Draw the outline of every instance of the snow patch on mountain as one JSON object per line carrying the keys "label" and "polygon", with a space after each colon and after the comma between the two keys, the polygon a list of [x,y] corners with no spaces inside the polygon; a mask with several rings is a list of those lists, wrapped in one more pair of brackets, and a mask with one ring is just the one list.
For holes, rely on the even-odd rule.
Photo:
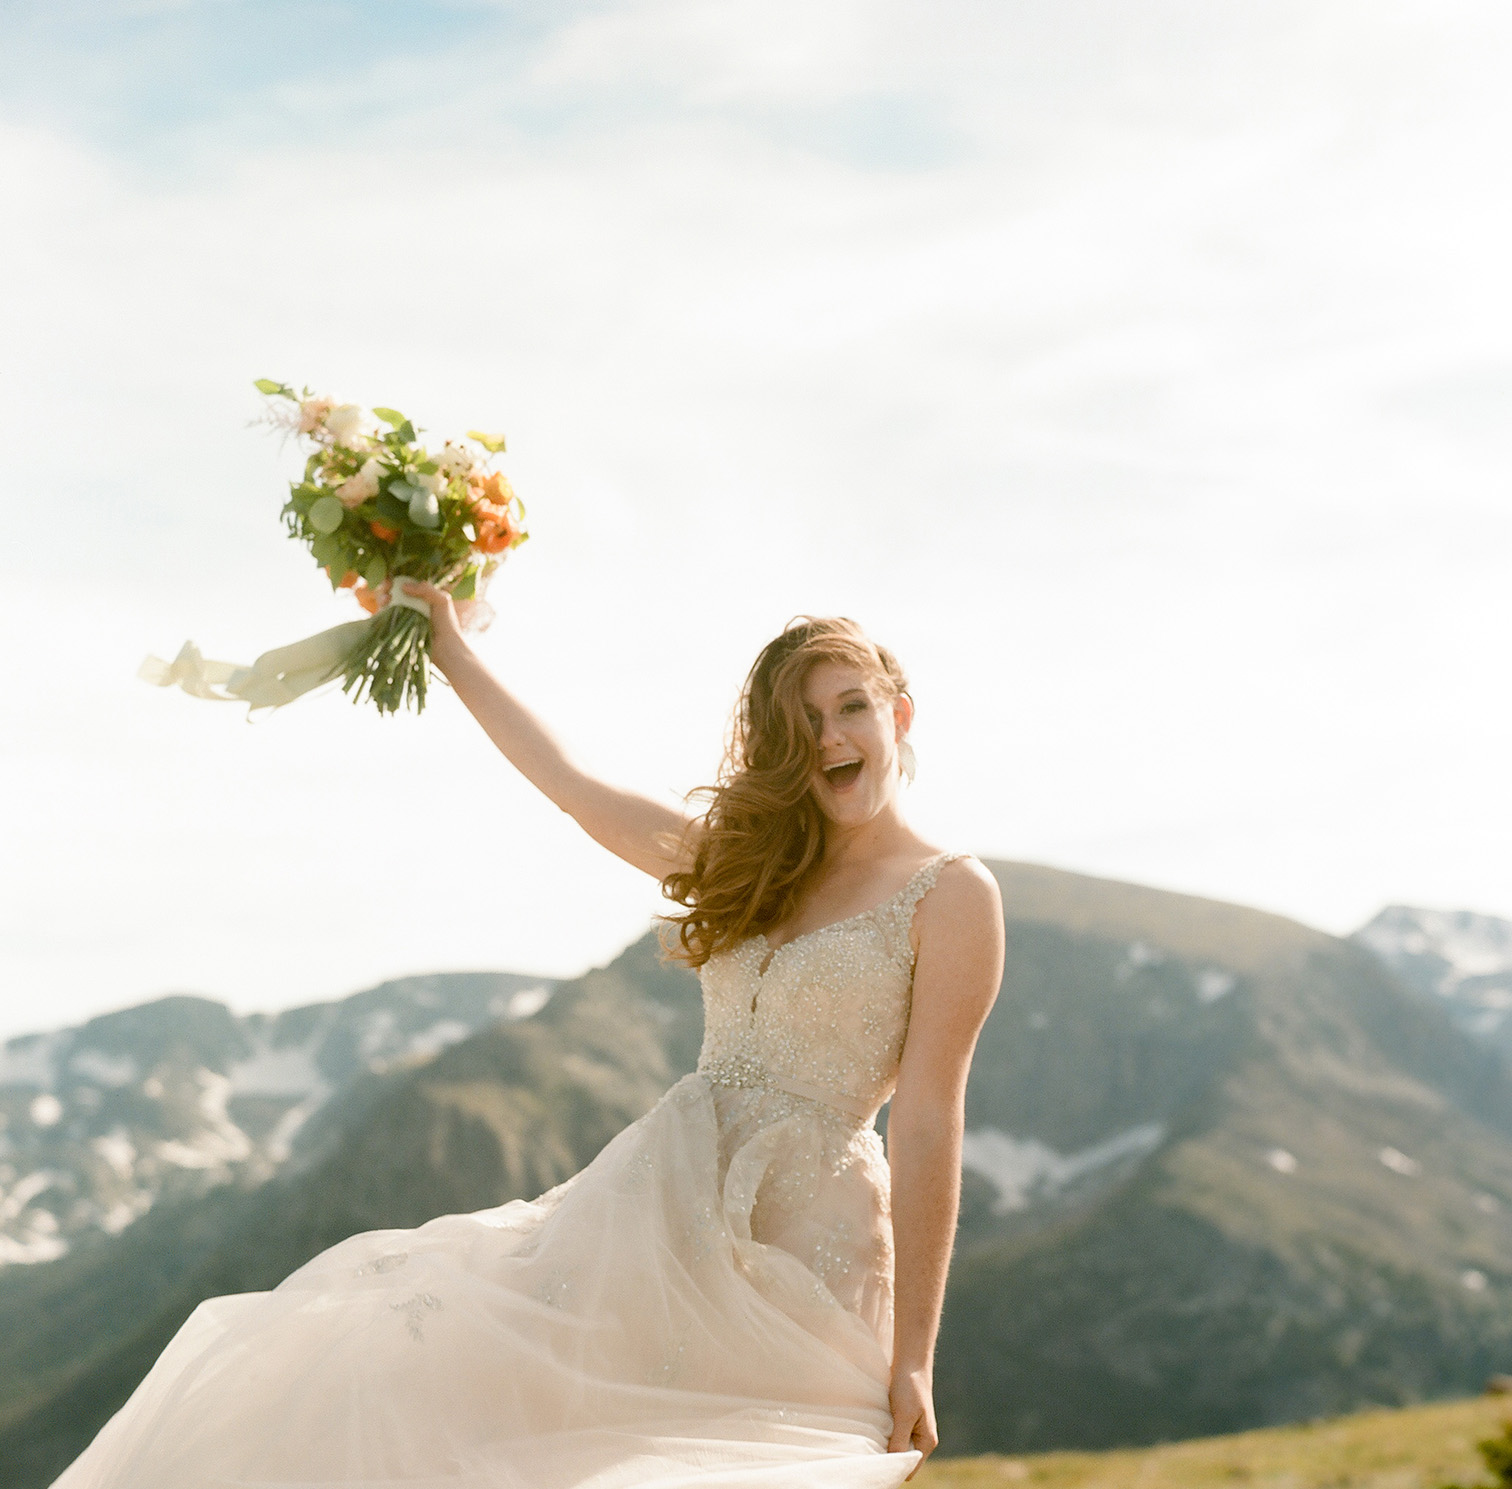
{"label": "snow patch on mountain", "polygon": [[1387,907],[1351,938],[1370,950],[1409,986],[1447,1002],[1460,1028],[1477,1037],[1492,1040],[1512,1052],[1512,920],[1466,911],[1444,911],[1397,905]]}
{"label": "snow patch on mountain", "polygon": [[69,1035],[65,1032],[17,1037],[9,1041],[0,1050],[0,1087],[12,1086],[46,1091],[52,1089],[55,1080],[56,1054]]}
{"label": "snow patch on mountain", "polygon": [[1164,1124],[1146,1122],[1071,1154],[1062,1154],[1035,1138],[1021,1139],[991,1127],[968,1131],[963,1137],[962,1164],[989,1180],[999,1192],[993,1208],[999,1215],[1027,1209],[1034,1202],[1054,1196],[1086,1176],[1123,1160],[1141,1158],[1156,1150],[1167,1135]]}
{"label": "snow patch on mountain", "polygon": [[1366,946],[1400,972],[1410,972],[1412,980],[1449,999],[1484,991],[1494,996],[1475,999],[1481,1007],[1512,1008],[1512,921],[1466,911],[1441,911],[1403,906],[1389,906],[1355,934],[1354,940]]}
{"label": "snow patch on mountain", "polygon": [[99,1049],[83,1048],[74,1051],[69,1057],[67,1064],[71,1071],[112,1089],[132,1084],[141,1077],[135,1061],[125,1056],[113,1056]]}
{"label": "snow patch on mountain", "polygon": [[232,1094],[239,1095],[304,1098],[325,1093],[328,1088],[317,1062],[318,1035],[303,1043],[277,1047],[258,1045],[253,1053],[234,1062],[228,1072]]}

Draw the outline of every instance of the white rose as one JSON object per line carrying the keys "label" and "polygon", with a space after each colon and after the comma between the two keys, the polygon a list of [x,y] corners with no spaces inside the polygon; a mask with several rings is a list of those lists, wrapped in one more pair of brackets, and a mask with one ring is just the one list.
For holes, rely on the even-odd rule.
{"label": "white rose", "polygon": [[449,477],[464,475],[471,471],[476,463],[475,459],[470,451],[448,440],[441,452],[435,457],[440,469]]}
{"label": "white rose", "polygon": [[348,478],[337,488],[335,493],[345,508],[354,508],[377,495],[381,469],[379,461],[373,457],[369,457],[355,474]]}
{"label": "white rose", "polygon": [[332,409],[325,417],[324,427],[334,443],[349,448],[356,448],[361,432],[364,411],[356,404],[343,404]]}
{"label": "white rose", "polygon": [[432,494],[438,496],[447,492],[447,478],[439,473],[416,473],[410,475],[407,479],[413,484],[423,488]]}

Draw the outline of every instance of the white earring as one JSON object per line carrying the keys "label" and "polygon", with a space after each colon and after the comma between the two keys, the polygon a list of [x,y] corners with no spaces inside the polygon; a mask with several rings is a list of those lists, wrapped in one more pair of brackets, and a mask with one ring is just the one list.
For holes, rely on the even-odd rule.
{"label": "white earring", "polygon": [[900,772],[910,785],[914,782],[917,766],[916,754],[911,744],[905,737],[897,742],[897,753]]}

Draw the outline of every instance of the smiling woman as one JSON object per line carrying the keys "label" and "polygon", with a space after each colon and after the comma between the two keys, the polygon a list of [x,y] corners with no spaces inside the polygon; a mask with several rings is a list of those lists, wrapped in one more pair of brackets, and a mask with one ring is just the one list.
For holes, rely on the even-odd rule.
{"label": "smiling woman", "polygon": [[865,821],[877,811],[888,775],[897,771],[897,749],[913,718],[906,677],[895,657],[848,619],[799,617],[763,650],[747,678],[718,783],[700,793],[708,800],[689,868],[667,876],[664,890],[688,911],[673,918],[684,958],[695,968],[754,932],[769,933],[793,919],[799,902],[814,886],[824,848],[824,819]]}
{"label": "smiling woman", "polygon": [[[900,748],[913,714],[901,667],[849,620],[800,618],[765,648],[746,679],[723,773],[694,819],[585,774],[470,651],[444,589],[409,586],[431,608],[435,662],[508,760],[603,846],[656,878],[683,907],[675,952],[700,970],[706,1027],[698,1066],[573,1179],[535,1200],[435,1220],[415,1231],[356,1235],[306,1264],[272,1292],[209,1300],[195,1312],[128,1403],[59,1482],[58,1489],[201,1489],[209,1483],[392,1485],[440,1482],[483,1489],[688,1489],[896,1489],[937,1444],[931,1369],[957,1212],[966,1071],[1003,969],[1003,914],[991,876],[965,855],[938,851],[907,827],[899,809]],[[891,1099],[887,1151],[873,1123]]]}

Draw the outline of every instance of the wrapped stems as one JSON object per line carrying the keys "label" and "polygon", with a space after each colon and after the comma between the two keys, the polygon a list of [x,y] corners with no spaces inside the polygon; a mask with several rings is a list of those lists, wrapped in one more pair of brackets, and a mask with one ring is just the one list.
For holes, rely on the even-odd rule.
{"label": "wrapped stems", "polygon": [[397,713],[412,700],[416,713],[423,711],[427,692],[432,632],[429,618],[413,609],[393,604],[378,612],[365,638],[347,660],[342,690],[359,703],[367,696],[383,713]]}

